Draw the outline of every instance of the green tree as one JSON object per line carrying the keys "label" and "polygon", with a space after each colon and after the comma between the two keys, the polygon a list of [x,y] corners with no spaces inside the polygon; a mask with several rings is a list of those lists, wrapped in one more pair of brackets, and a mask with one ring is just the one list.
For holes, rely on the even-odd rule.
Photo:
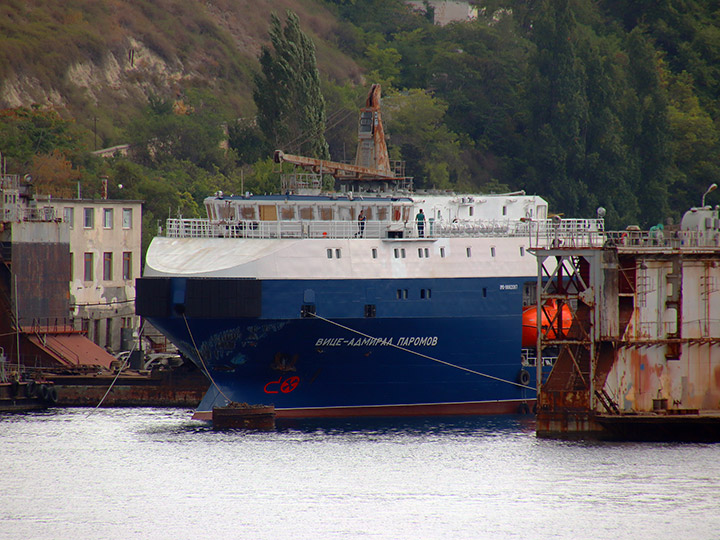
{"label": "green tree", "polygon": [[448,130],[443,121],[448,105],[423,90],[414,89],[405,92],[387,96],[383,99],[383,117],[390,142],[389,150],[393,158],[406,161],[406,174],[415,177],[415,188],[427,188],[448,189],[467,176],[467,169],[461,158],[460,142],[456,134]]}
{"label": "green tree", "polygon": [[672,175],[673,179],[671,186],[672,197],[669,203],[677,215],[693,206],[699,205],[700,196],[711,182],[720,182],[720,166],[716,151],[720,137],[714,122],[709,113],[702,107],[695,91],[692,76],[684,71],[678,75],[670,78],[669,93],[668,120],[671,134],[670,145],[674,159]]}
{"label": "green tree", "polygon": [[534,143],[527,148],[532,152],[528,157],[537,172],[533,187],[536,191],[546,194],[556,206],[557,210],[572,215],[577,215],[582,205],[581,197],[588,192],[581,174],[584,162],[584,137],[588,119],[588,106],[585,93],[586,79],[584,68],[576,53],[575,20],[569,0],[546,0],[543,4],[546,8],[542,16],[534,23],[533,38],[538,49],[532,60],[531,80],[529,84],[532,116],[531,136]]}
{"label": "green tree", "polygon": [[381,84],[386,88],[396,80],[400,72],[400,67],[401,55],[395,48],[389,47],[381,47],[374,43],[368,46],[365,54],[369,68],[368,79]]}
{"label": "green tree", "polygon": [[139,160],[146,165],[158,166],[171,160],[187,160],[207,170],[218,168],[225,170],[232,166],[234,160],[221,145],[226,136],[224,130],[224,123],[220,111],[218,99],[206,92],[188,91],[182,98],[174,101],[164,100],[156,96],[151,96],[143,116],[135,118],[128,131],[130,139],[136,148],[135,152]]}
{"label": "green tree", "polygon": [[54,110],[34,106],[0,110],[0,150],[8,161],[8,168],[19,173],[24,172],[33,160],[36,155],[51,155],[57,150],[67,157],[78,152],[80,148],[79,141],[72,122],[64,119]]}
{"label": "green tree", "polygon": [[660,74],[661,68],[657,52],[641,29],[637,28],[628,35],[626,47],[629,57],[628,71],[630,84],[634,91],[627,101],[626,122],[628,145],[632,150],[636,177],[638,199],[642,201],[640,218],[645,226],[663,222],[669,213],[668,198],[668,186],[670,179],[671,156],[669,142],[669,130],[667,94],[662,85]]}
{"label": "green tree", "polygon": [[253,97],[258,110],[257,120],[259,128],[273,147],[326,160],[329,156],[328,145],[324,138],[325,122],[325,104],[320,89],[320,79],[316,64],[314,42],[301,30],[298,15],[288,10],[284,27],[276,14],[271,15],[270,35],[273,51],[264,46],[259,59],[262,73],[256,76]]}

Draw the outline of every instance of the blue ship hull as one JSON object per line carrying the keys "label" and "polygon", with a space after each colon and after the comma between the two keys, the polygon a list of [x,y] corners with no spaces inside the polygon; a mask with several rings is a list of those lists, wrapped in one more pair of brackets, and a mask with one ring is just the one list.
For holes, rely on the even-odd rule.
{"label": "blue ship hull", "polygon": [[508,413],[522,412],[533,405],[535,397],[533,372],[527,385],[517,385],[526,375],[521,373],[522,285],[532,277],[505,279],[496,278],[304,281],[269,280],[260,282],[255,316],[217,317],[225,311],[221,304],[189,310],[190,287],[182,279],[172,278],[164,297],[169,304],[164,316],[145,316],[208,375],[214,384],[198,410],[208,412],[228,401],[274,405],[279,416],[317,416]]}

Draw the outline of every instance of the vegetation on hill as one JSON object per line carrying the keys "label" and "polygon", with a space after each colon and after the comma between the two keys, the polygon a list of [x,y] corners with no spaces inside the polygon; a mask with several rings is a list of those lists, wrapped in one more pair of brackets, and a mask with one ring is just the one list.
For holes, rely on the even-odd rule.
{"label": "vegetation on hill", "polygon": [[[79,182],[84,195],[98,194],[100,174],[112,178],[110,196],[145,199],[145,243],[156,231],[156,224],[169,215],[202,216],[202,199],[213,192],[272,191],[279,189],[270,154],[276,148],[322,156],[322,148],[292,148],[296,141],[324,143],[315,131],[323,122],[331,159],[348,160],[355,156],[357,112],[372,81],[383,85],[383,116],[393,159],[404,159],[417,187],[474,191],[521,189],[549,198],[552,210],[574,216],[593,216],[598,205],[606,207],[608,227],[651,226],[696,205],[709,184],[720,181],[720,12],[702,0],[659,0],[650,5],[616,0],[486,0],[477,20],[441,26],[432,24],[432,13],[415,12],[400,0],[286,0],[277,3],[277,19],[268,13],[266,3],[219,0],[212,2],[77,0],[51,6],[37,0],[9,0],[0,7],[0,100],[8,107],[0,115],[0,147],[13,173],[33,172],[46,190],[64,193]],[[272,68],[279,59],[300,61],[311,56],[302,35],[313,41],[320,78],[310,68],[294,73],[322,94],[305,95],[282,81],[288,70]],[[88,154],[96,146],[133,143],[132,155],[104,160]],[[312,111],[314,120],[287,119],[291,107]],[[31,104],[53,102],[54,109]],[[287,6],[300,15],[287,17]]]}

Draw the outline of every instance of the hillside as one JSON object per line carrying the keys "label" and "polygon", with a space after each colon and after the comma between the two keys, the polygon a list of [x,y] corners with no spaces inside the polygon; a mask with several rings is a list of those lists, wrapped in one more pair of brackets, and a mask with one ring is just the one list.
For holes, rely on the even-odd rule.
{"label": "hillside", "polygon": [[[356,147],[355,118],[371,83],[382,84],[384,122],[391,159],[403,160],[417,187],[482,193],[521,189],[546,197],[554,211],[570,216],[591,216],[603,205],[608,227],[650,226],[678,219],[687,208],[698,204],[709,185],[720,181],[720,12],[714,4],[697,0],[659,0],[649,3],[614,0],[482,0],[477,19],[440,26],[433,23],[433,11],[415,12],[402,0],[76,0],[48,3],[41,0],[5,0],[0,7],[0,148],[12,172],[33,174],[37,185],[51,194],[69,193],[80,182],[84,193],[98,193],[101,174],[124,186],[123,196],[146,200],[147,234],[167,215],[202,216],[202,198],[216,190],[270,192],[279,190],[278,174],[269,158],[276,147],[295,154],[311,137],[323,137],[334,160],[352,159]],[[288,8],[299,15],[298,31],[312,39],[315,51],[309,64],[288,62],[268,77],[257,56],[268,43],[272,11],[284,19]],[[285,117],[307,109],[301,104],[303,74],[315,73],[316,58],[319,77],[317,123],[284,125]],[[138,153],[129,157],[100,160],[87,151],[129,142]],[[276,75],[289,72],[302,81],[291,95]],[[720,190],[708,194],[708,203],[716,205]],[[257,106],[253,90],[264,88]]]}
{"label": "hillside", "polygon": [[266,45],[270,11],[282,14],[289,8],[300,16],[304,29],[316,44],[319,68],[330,80],[359,82],[362,76],[357,64],[333,45],[338,23],[327,10],[311,0],[215,0],[207,2],[162,0],[74,0],[50,3],[42,0],[6,0],[0,7],[0,109],[34,105],[51,106],[85,129],[86,142],[90,146],[89,134],[97,130],[99,148],[124,142],[121,128],[146,105],[151,94],[174,99],[190,89],[202,89],[220,97],[227,117],[252,116],[254,108],[251,96],[253,72],[258,69],[257,59],[262,45]]}

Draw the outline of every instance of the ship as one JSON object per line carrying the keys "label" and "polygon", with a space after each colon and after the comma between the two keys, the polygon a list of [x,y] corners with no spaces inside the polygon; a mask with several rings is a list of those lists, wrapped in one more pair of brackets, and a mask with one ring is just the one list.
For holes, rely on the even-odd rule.
{"label": "ship", "polygon": [[[276,152],[274,161],[294,167],[283,176],[281,193],[269,195],[215,193],[205,199],[206,219],[167,219],[163,233],[155,237],[148,248],[143,276],[137,280],[136,312],[169,338],[185,356],[198,365],[212,383],[194,416],[209,419],[213,408],[233,403],[273,404],[278,418],[525,413],[535,404],[537,380],[533,349],[538,329],[536,309],[531,309],[538,288],[537,262],[530,249],[539,242],[564,242],[579,234],[602,234],[603,219],[571,220],[548,215],[548,203],[540,196],[516,192],[500,194],[462,194],[433,191],[414,191],[401,163],[389,160],[380,111],[380,86],[373,85],[359,117],[357,157],[349,164]],[[323,190],[323,178],[333,178],[333,191]],[[568,321],[557,320],[558,332],[567,327]],[[542,325],[555,324],[543,313]]]}

